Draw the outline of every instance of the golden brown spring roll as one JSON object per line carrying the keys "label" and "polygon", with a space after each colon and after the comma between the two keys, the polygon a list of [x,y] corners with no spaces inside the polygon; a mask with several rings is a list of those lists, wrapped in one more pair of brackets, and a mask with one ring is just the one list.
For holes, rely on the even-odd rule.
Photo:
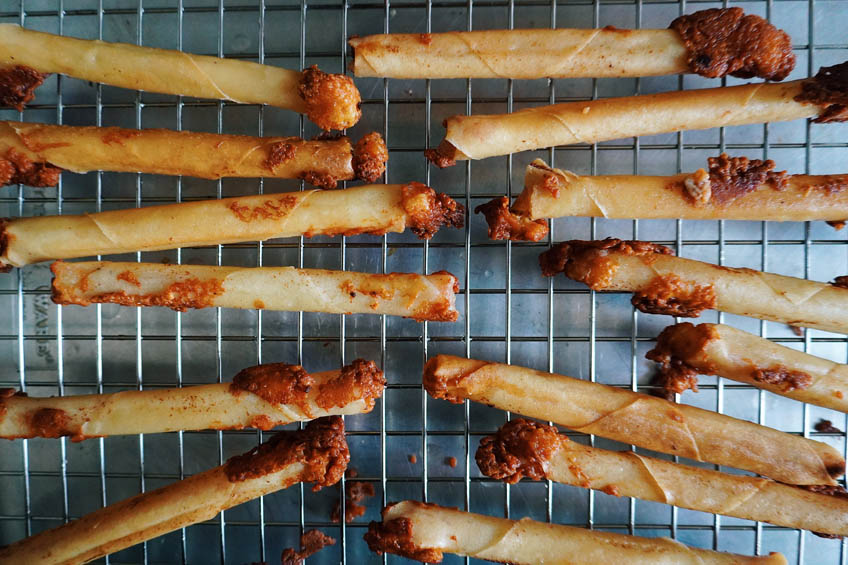
{"label": "golden brown spring roll", "polygon": [[95,437],[148,433],[160,433],[182,430],[257,428],[267,430],[296,421],[305,421],[331,415],[345,415],[371,412],[377,398],[382,396],[385,380],[383,373],[373,361],[358,359],[338,370],[309,374],[301,366],[281,363],[259,365],[242,370],[234,378],[232,383],[220,383],[179,388],[135,390],[106,394],[32,398],[9,389],[0,389],[0,438],[11,439],[40,437],[53,438],[68,436],[75,442]]}
{"label": "golden brown spring roll", "polygon": [[249,268],[187,265],[166,265],[159,263],[68,262],[57,261],[50,267],[53,272],[52,297],[56,304],[85,306],[95,303],[113,303],[128,306],[164,306],[181,312],[191,308],[217,307],[338,313],[361,313],[394,315],[412,318],[418,321],[456,321],[455,295],[458,290],[458,278],[445,271],[424,275],[405,273],[376,274],[288,267]]}
{"label": "golden brown spring roll", "polygon": [[86,562],[189,525],[210,519],[223,510],[301,482],[314,482],[313,491],[334,484],[341,479],[349,460],[349,452],[344,433],[344,423],[340,417],[334,416],[311,421],[303,431],[280,431],[267,441],[244,454],[230,458],[225,464],[162,488],[135,496],[91,513],[79,519],[12,544],[0,549],[0,563],[74,564]]}
{"label": "golden brown spring roll", "polygon": [[0,24],[0,86],[0,103],[21,109],[33,96],[33,91],[49,73],[58,73],[85,80],[129,89],[202,98],[219,99],[248,104],[266,104],[304,113],[321,129],[343,129],[353,126],[361,116],[361,97],[352,80],[344,75],[324,73],[314,66],[301,72],[245,61],[190,54],[179,51],[67,37],[25,29],[15,24]]}
{"label": "golden brown spring roll", "polygon": [[552,168],[538,158],[527,167],[524,190],[511,206],[511,211],[530,220],[553,217],[576,216],[653,219],[657,218],[795,221],[820,220],[835,222],[848,218],[848,174],[834,175],[787,175],[785,171],[777,172],[773,161],[723,155],[708,160],[708,169],[671,176],[637,176],[633,175],[581,176],[569,171]]}
{"label": "golden brown spring roll", "polygon": [[548,479],[555,482],[599,490],[615,496],[625,496],[673,505],[683,508],[803,529],[831,536],[848,535],[848,494],[840,487],[818,485],[813,490],[782,484],[763,478],[723,473],[644,456],[631,451],[615,452],[575,443],[551,426],[519,418],[506,423],[496,433],[482,438],[475,457],[479,469],[485,476],[515,484],[524,477],[534,480]]}
{"label": "golden brown spring roll", "polygon": [[554,146],[585,143],[689,130],[817,117],[814,122],[848,121],[848,62],[836,66],[822,68],[815,78],[784,83],[763,83],[566,103],[523,109],[510,114],[494,115],[452,116],[445,121],[446,136],[439,146],[426,152],[427,158],[439,167],[452,166],[458,160],[477,159]]}
{"label": "golden brown spring roll", "polygon": [[333,191],[317,190],[247,196],[127,209],[87,214],[0,219],[0,269],[52,259],[62,259],[138,251],[148,251],[296,236],[381,234],[404,231],[407,227],[420,238],[430,239],[443,224],[461,228],[464,223],[464,206],[416,181],[405,185],[368,185]]}
{"label": "golden brown spring roll", "polygon": [[348,42],[354,50],[353,71],[359,77],[417,78],[502,78],[525,79],[586,77],[590,78],[654,76],[693,72],[712,78],[730,75],[746,78],[756,76],[770,80],[783,80],[793,68],[795,61],[789,36],[759,16],[745,15],[740,7],[723,9],[709,9],[678,17],[668,29],[619,29],[609,26],[602,29],[537,29],[470,31],[416,34],[385,34],[353,38]]}
{"label": "golden brown spring roll", "polygon": [[602,563],[645,565],[786,565],[786,559],[779,553],[758,557],[750,557],[689,547],[668,538],[644,538],[534,521],[527,518],[513,520],[482,515],[415,501],[403,501],[386,507],[382,513],[382,522],[371,522],[365,537],[370,549],[380,554],[389,553],[428,563],[441,563],[444,552],[501,563],[524,565],[548,564],[555,565],[595,565]]}
{"label": "golden brown spring roll", "polygon": [[735,314],[834,332],[848,333],[848,319],[844,314],[848,305],[848,289],[840,286],[742,268],[731,268],[674,256],[671,248],[642,241],[625,241],[609,238],[605,240],[589,241],[574,240],[558,244],[540,255],[541,271],[547,277],[559,273],[585,284],[594,290],[621,290],[634,292],[631,303],[642,312],[685,317],[698,317],[703,310],[715,309]]}
{"label": "golden brown spring roll", "polygon": [[423,385],[431,396],[457,403],[467,399],[526,416],[557,423],[570,429],[661,452],[750,471],[787,483],[804,485],[835,484],[834,478],[844,474],[845,462],[838,452],[826,444],[713,412],[618,388],[516,366],[442,355],[430,359],[424,369]]}
{"label": "golden brown spring roll", "polygon": [[789,398],[848,413],[848,365],[840,364],[780,345],[769,340],[723,324],[702,324],[680,323],[664,329],[657,339],[656,347],[646,354],[647,358],[660,363],[661,382],[670,397],[689,388],[697,391],[697,374],[717,375],[752,385]]}
{"label": "golden brown spring roll", "polygon": [[383,138],[376,132],[370,133],[353,147],[347,137],[309,141],[294,137],[259,137],[154,129],[141,130],[112,127],[78,127],[30,123],[0,121],[0,181],[4,184],[26,184],[40,186],[57,183],[61,169],[82,173],[90,171],[138,172],[169,175],[180,175],[211,179],[227,177],[266,177],[300,179],[323,188],[335,188],[339,181],[358,179],[373,183],[384,172],[388,154]]}

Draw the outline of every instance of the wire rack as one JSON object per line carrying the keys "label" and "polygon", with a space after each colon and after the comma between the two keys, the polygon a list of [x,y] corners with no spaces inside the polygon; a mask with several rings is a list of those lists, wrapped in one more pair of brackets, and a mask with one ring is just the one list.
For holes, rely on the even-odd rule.
{"label": "wire rack", "polygon": [[[384,502],[412,497],[495,515],[532,518],[646,536],[669,536],[691,545],[750,554],[781,550],[792,563],[848,563],[847,544],[769,525],[700,513],[543,482],[524,482],[511,487],[480,477],[472,458],[480,437],[495,430],[510,415],[477,404],[453,405],[429,399],[419,382],[426,358],[442,352],[510,362],[647,392],[652,368],[643,355],[669,318],[634,312],[626,294],[595,294],[565,280],[546,280],[539,273],[535,257],[551,243],[521,244],[488,241],[482,219],[472,215],[466,230],[444,230],[429,243],[406,236],[293,239],[121,256],[115,259],[237,265],[290,265],[380,272],[449,270],[461,278],[460,322],[432,324],[378,317],[210,309],[188,313],[109,306],[59,308],[49,300],[50,273],[43,264],[0,275],[0,386],[17,386],[34,395],[94,393],[226,381],[241,368],[261,362],[299,362],[309,370],[329,369],[359,356],[377,360],[386,371],[390,386],[372,414],[346,418],[354,468],[377,489],[365,515],[350,524],[332,524],[329,517],[343,485],[312,494],[301,485],[232,509],[207,522],[150,541],[101,560],[108,563],[227,563],[274,562],[283,547],[295,546],[302,529],[318,527],[339,541],[310,559],[316,563],[401,561],[370,554],[361,536]],[[347,71],[346,39],[354,34],[524,27],[664,27],[680,13],[729,4],[719,2],[644,0],[373,2],[349,0],[2,0],[0,20],[50,32],[240,58],[297,69],[314,63],[328,71]],[[428,166],[421,152],[441,139],[441,120],[452,114],[504,112],[530,105],[737,83],[688,76],[635,79],[527,81],[488,80],[414,81],[358,79],[365,117],[349,134],[381,131],[392,153],[385,181],[422,180],[472,208],[492,197],[521,191],[524,166],[535,156],[583,174],[670,174],[703,166],[704,159],[721,151],[771,159],[794,173],[843,173],[848,165],[848,125],[814,126],[801,122],[680,133],[528,153],[437,170]],[[262,440],[260,431],[178,433],[88,440],[29,440],[0,443],[0,545],[52,527],[102,506],[212,467]],[[612,236],[647,239],[675,246],[682,256],[821,280],[848,273],[847,235],[818,223],[639,221],[554,219],[551,241]],[[0,110],[1,119],[277,135],[314,135],[314,127],[294,114],[276,109],[134,92],[52,76],[23,113]],[[217,180],[96,173],[64,176],[59,188],[8,187],[0,191],[0,216],[72,213],[304,188],[291,180]],[[799,62],[791,78],[808,76],[811,70],[848,59],[848,2],[841,0],[769,0],[732,3],[769,18],[792,35]],[[845,435],[812,432],[814,421],[824,417],[845,429],[845,415],[791,401],[730,381],[702,377],[701,393],[685,393],[685,402],[825,441],[845,453]],[[703,321],[721,321],[843,363],[848,349],[845,336],[810,330],[798,337],[783,325],[712,313]],[[574,439],[621,450],[630,447],[576,434]],[[445,563],[464,561],[446,554]]]}

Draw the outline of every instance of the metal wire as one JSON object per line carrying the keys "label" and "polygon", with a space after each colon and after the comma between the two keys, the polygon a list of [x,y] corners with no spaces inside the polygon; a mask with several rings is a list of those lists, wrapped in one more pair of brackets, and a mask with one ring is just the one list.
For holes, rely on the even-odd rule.
{"label": "metal wire", "polygon": [[[535,255],[556,240],[583,233],[594,238],[612,233],[674,245],[682,254],[716,250],[718,263],[738,264],[737,254],[754,246],[757,268],[780,271],[784,255],[802,247],[803,275],[815,279],[822,270],[820,249],[833,249],[833,260],[848,268],[848,240],[843,233],[821,231],[806,223],[801,231],[779,229],[763,221],[740,230],[720,221],[712,232],[678,220],[659,233],[655,223],[554,220],[548,242],[533,244],[496,243],[476,234],[481,220],[469,213],[467,229],[461,237],[446,235],[424,243],[397,236],[327,240],[289,240],[216,246],[208,256],[193,248],[174,251],[173,260],[229,264],[235,256],[254,257],[256,266],[291,263],[301,267],[333,258],[333,268],[358,268],[362,260],[376,272],[396,271],[396,256],[414,257],[407,270],[433,271],[455,256],[454,271],[464,281],[458,302],[464,315],[458,324],[400,326],[382,316],[377,324],[359,327],[353,316],[322,325],[300,312],[291,318],[292,332],[276,332],[273,314],[258,312],[248,325],[234,323],[220,308],[200,326],[192,315],[176,313],[165,323],[161,315],[138,307],[130,324],[113,331],[112,308],[96,306],[86,325],[56,305],[32,320],[50,292],[35,270],[21,269],[0,285],[0,303],[8,304],[10,315],[0,319],[0,348],[11,356],[0,370],[0,385],[65,394],[176,386],[195,382],[196,349],[214,358],[214,372],[206,380],[226,380],[229,357],[252,347],[254,362],[295,361],[309,367],[321,361],[322,344],[339,348],[332,365],[366,352],[384,366],[415,372],[433,353],[448,352],[520,363],[531,349],[538,367],[608,383],[611,351],[626,351],[617,386],[651,392],[640,357],[656,335],[656,319],[619,306],[620,331],[608,332],[609,305],[621,304],[616,293],[601,295],[553,279],[534,287],[522,275],[524,253]],[[663,516],[644,503],[628,499],[623,510],[611,513],[607,495],[545,483],[542,495],[524,482],[512,488],[479,476],[472,460],[477,441],[511,415],[482,411],[468,402],[453,414],[428,396],[417,381],[402,382],[388,369],[389,387],[370,420],[348,418],[354,465],[369,468],[358,479],[376,484],[380,503],[414,497],[517,518],[528,513],[539,519],[644,535],[665,535],[704,547],[760,554],[779,549],[794,563],[848,563],[848,546],[775,526],[717,517],[698,518],[673,508]],[[524,27],[532,10],[534,27],[561,27],[588,9],[592,26],[603,26],[616,9],[632,10],[632,27],[644,27],[647,11],[668,6],[680,13],[727,3],[696,0],[539,0],[371,2],[176,0],[170,2],[79,0],[72,3],[24,0],[0,5],[0,20],[64,32],[68,22],[91,21],[93,37],[104,38],[104,22],[122,18],[120,41],[147,44],[146,19],[174,17],[177,23],[176,48],[185,48],[186,18],[205,18],[203,31],[215,37],[214,55],[271,62],[287,59],[302,68],[314,62],[347,70],[346,39],[355,26],[382,19],[368,31],[441,31],[437,18],[453,15],[453,29]],[[88,485],[97,485],[83,495],[100,507],[123,497],[130,481],[136,493],[181,479],[197,470],[198,441],[214,444],[214,465],[233,451],[229,447],[262,440],[261,431],[176,433],[177,467],[164,471],[156,459],[167,455],[153,438],[136,437],[134,445],[91,439],[93,466],[83,469],[74,464],[83,446],[43,439],[0,445],[0,484],[24,491],[19,504],[0,503],[0,545],[80,516],[77,494]],[[438,121],[446,107],[469,112],[495,103],[509,111],[521,105],[583,100],[560,81],[548,80],[545,89],[525,90],[520,82],[506,81],[502,96],[482,81],[464,81],[462,88],[446,89],[428,80],[406,93],[385,79],[364,94],[363,110],[371,128],[382,130],[393,157],[383,180],[397,183],[416,176],[465,203],[468,209],[492,197],[519,193],[513,179],[524,157],[464,164],[445,174],[425,164],[421,151],[438,143]],[[275,560],[279,546],[294,545],[302,530],[318,526],[339,539],[336,547],[315,555],[314,562],[380,562],[360,542],[366,520],[335,524],[313,507],[326,503],[300,486],[296,490],[295,511],[280,515],[282,494],[263,496],[252,513],[233,508],[205,524],[105,559],[106,563],[173,561],[189,562]],[[848,164],[848,142],[817,138],[808,124],[802,141],[782,137],[765,124],[762,140],[729,138],[722,128],[716,141],[684,134],[546,150],[550,164],[572,163],[588,153],[583,172],[602,174],[618,155],[635,175],[644,172],[656,155],[673,154],[674,172],[685,170],[686,155],[726,150],[771,155],[802,154],[804,172],[812,172],[815,152],[826,151]],[[62,122],[69,116],[93,116],[95,125],[108,124],[117,116],[130,118],[136,127],[150,127],[146,111],[174,110],[176,129],[191,129],[184,120],[195,112],[213,111],[212,129],[226,133],[227,115],[238,106],[223,102],[142,96],[116,99],[98,85],[92,98],[62,96],[68,80],[57,76],[55,102],[37,100],[22,114],[2,112],[13,119]],[[0,194],[0,215],[30,215],[82,209],[97,210],[204,199],[182,179],[175,179],[175,195],[145,192],[147,177],[136,175],[133,195],[109,190],[109,176],[95,174],[94,195],[18,187]],[[698,401],[710,408],[848,448],[847,438],[810,431],[816,409],[803,406],[800,426],[785,425],[773,396],[740,383],[704,380]],[[796,51],[813,72],[820,59],[848,51],[848,42],[817,42],[818,16],[837,2],[806,0],[807,37],[794,37]],[[808,330],[799,338],[763,322],[758,325],[762,336],[815,353],[824,348],[838,361],[845,361],[847,338]],[[422,112],[423,141],[412,146],[393,127],[393,112]],[[225,42],[245,15],[257,18],[256,52]],[[561,317],[562,305],[585,299],[586,331],[575,334]],[[747,0],[733,4],[769,17],[788,6],[803,9],[788,0]],[[311,49],[308,34],[339,18],[338,50],[323,42]],[[109,371],[122,344],[131,345],[132,374],[116,375]],[[421,450],[413,472],[397,472],[396,449]],[[256,135],[277,134],[269,109],[256,107]],[[526,300],[545,305],[537,311],[545,329],[536,332],[522,308]],[[266,47],[274,34],[293,32],[298,48]],[[78,371],[76,349],[93,352],[92,372]],[[398,14],[419,14],[413,30],[393,23]],[[35,363],[39,347],[54,355],[48,371]],[[464,467],[452,473],[444,470],[446,455],[456,456]],[[735,398],[749,392],[756,397],[740,415]],[[610,82],[591,80],[590,98],[598,98]],[[504,285],[492,285],[480,271],[485,262]],[[406,410],[421,412],[417,425],[399,417]],[[162,373],[170,343],[175,350],[170,372]],[[828,26],[848,24],[848,10],[842,11]],[[301,116],[293,133],[308,135],[311,131]],[[646,92],[647,80],[634,80],[632,94]],[[213,191],[219,198],[232,186],[218,180]],[[343,482],[329,498],[340,497],[344,516]],[[277,190],[261,179],[255,191]],[[123,458],[138,460],[134,470],[121,464]],[[502,181],[490,180],[503,162]],[[489,307],[503,303],[503,319]],[[364,518],[376,518],[376,500]],[[570,433],[578,442],[596,439]],[[580,348],[578,367],[570,352]]]}

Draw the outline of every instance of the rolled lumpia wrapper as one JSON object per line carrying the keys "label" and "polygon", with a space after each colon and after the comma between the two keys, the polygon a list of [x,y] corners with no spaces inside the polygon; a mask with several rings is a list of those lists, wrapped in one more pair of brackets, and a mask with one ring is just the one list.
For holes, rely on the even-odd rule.
{"label": "rolled lumpia wrapper", "polygon": [[656,29],[630,30],[605,28],[601,29],[537,29],[465,31],[419,34],[387,34],[353,38],[348,41],[354,50],[353,71],[357,77],[422,78],[508,78],[521,79],[587,77],[635,77],[664,75],[689,72],[686,47],[677,31]]}
{"label": "rolled lumpia wrapper", "polygon": [[220,244],[295,236],[377,234],[403,231],[408,227],[421,237],[428,238],[444,223],[463,225],[463,206],[419,183],[405,185],[368,185],[333,191],[316,190],[226,198],[77,215],[45,216],[0,220],[0,268],[18,266],[50,259],[61,259],[137,251],[150,251],[189,246]]}
{"label": "rolled lumpia wrapper", "polygon": [[189,265],[165,265],[156,263],[66,262],[61,261],[53,263],[53,301],[60,304],[88,305],[94,303],[115,303],[130,306],[164,306],[179,310],[217,306],[233,308],[338,313],[362,313],[395,315],[430,321],[455,321],[458,317],[454,299],[459,286],[456,277],[444,271],[428,275],[405,273],[377,274],[288,267],[249,268]]}
{"label": "rolled lumpia wrapper", "polygon": [[353,179],[352,148],[349,138],[309,141],[294,137],[258,137],[156,129],[137,130],[114,127],[79,127],[17,122],[0,122],[0,156],[8,154],[11,149],[38,163],[46,163],[77,173],[90,171],[141,172],[154,174],[181,175],[210,179],[229,177],[326,178],[338,181]]}
{"label": "rolled lumpia wrapper", "polygon": [[232,383],[220,383],[179,388],[137,390],[105,394],[37,398],[16,394],[8,388],[0,399],[0,437],[8,439],[69,436],[75,441],[96,437],[145,433],[161,433],[179,430],[226,429],[254,428],[267,429],[297,421],[306,421],[330,415],[345,415],[369,412],[382,394],[385,381],[383,374],[372,361],[357,360],[339,370],[308,374],[300,366],[281,363],[261,365],[245,369],[237,375]]}
{"label": "rolled lumpia wrapper", "polygon": [[[677,257],[667,253],[669,249],[642,242],[625,242],[613,239],[595,242],[571,242],[560,244],[547,253],[552,255],[561,254],[570,245],[565,271],[572,274],[585,273],[577,279],[587,284],[594,290],[619,290],[636,292],[632,303],[639,309],[652,313],[697,317],[702,310],[711,308],[731,313],[833,332],[848,333],[848,318],[844,314],[848,305],[848,289],[825,283],[742,268],[733,268]],[[634,245],[649,248],[644,251],[633,251]],[[597,253],[592,249],[607,246]]]}
{"label": "rolled lumpia wrapper", "polygon": [[112,43],[63,36],[26,29],[14,24],[0,24],[0,65],[23,65],[44,73],[59,73],[90,81],[136,90],[249,103],[267,104],[302,112],[306,110],[304,102],[298,94],[298,85],[301,78],[301,72],[245,61],[190,54],[179,51],[154,48],[122,43]]}
{"label": "rolled lumpia wrapper", "polygon": [[0,562],[12,564],[36,563],[53,565],[83,563],[192,524],[210,519],[223,510],[301,482],[316,482],[315,489],[337,483],[344,473],[350,457],[344,436],[344,424],[339,416],[313,421],[304,430],[278,433],[265,443],[241,456],[232,457],[223,465],[159,489],[138,495],[101,509],[56,528],[45,531],[0,549]]}
{"label": "rolled lumpia wrapper", "polygon": [[429,360],[424,370],[424,386],[432,396],[459,403],[466,398],[505,410],[546,421],[551,421],[576,431],[592,434],[660,452],[755,472],[781,482],[804,485],[835,484],[834,478],[844,474],[845,461],[837,451],[824,443],[793,435],[725,415],[622,389],[522,367],[442,355]]}
{"label": "rolled lumpia wrapper", "polygon": [[490,561],[528,565],[543,563],[555,565],[593,565],[604,563],[699,565],[706,564],[741,565],[754,564],[785,565],[786,561],[781,554],[773,553],[767,556],[752,557],[693,548],[667,538],[645,538],[539,522],[528,519],[514,520],[471,513],[414,501],[403,501],[383,509],[382,523],[372,522],[366,540],[373,551],[396,553],[422,561],[437,563],[441,561],[443,551]]}
{"label": "rolled lumpia wrapper", "polygon": [[521,478],[546,479],[561,483],[599,490],[615,496],[626,496],[678,506],[683,508],[759,521],[836,536],[848,535],[848,494],[831,495],[752,476],[731,474],[684,465],[641,455],[631,451],[615,452],[583,445],[570,440],[551,426],[522,419],[514,419],[503,425],[497,433],[482,440],[476,455],[478,466],[484,475],[511,483],[518,482]]}
{"label": "rolled lumpia wrapper", "polygon": [[724,324],[701,324],[681,323],[665,329],[659,337],[657,347],[650,353],[650,358],[672,365],[680,362],[702,374],[716,375],[752,385],[789,398],[848,413],[848,365],[837,363],[796,350]]}
{"label": "rolled lumpia wrapper", "polygon": [[531,219],[571,216],[654,219],[658,218],[799,221],[817,220],[840,221],[848,218],[848,191],[838,187],[848,188],[848,175],[790,175],[780,190],[765,184],[726,203],[710,202],[699,204],[690,197],[683,183],[696,173],[687,173],[670,176],[615,175],[599,176],[582,176],[566,170],[551,168],[541,160],[537,159],[527,167],[524,190],[512,205],[512,210]]}
{"label": "rolled lumpia wrapper", "polygon": [[793,100],[802,91],[800,80],[784,83],[765,83],[566,103],[523,109],[510,114],[492,115],[453,116],[447,119],[444,142],[455,148],[454,160],[477,159],[554,146],[586,143],[688,130],[695,130],[737,125],[785,121],[816,116],[823,110],[819,105]]}

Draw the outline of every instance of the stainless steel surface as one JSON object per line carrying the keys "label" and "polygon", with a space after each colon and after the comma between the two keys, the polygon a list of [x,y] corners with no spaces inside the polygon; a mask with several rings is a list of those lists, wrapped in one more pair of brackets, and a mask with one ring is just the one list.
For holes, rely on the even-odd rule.
{"label": "stainless steel surface", "polygon": [[[214,519],[110,556],[107,563],[190,563],[276,561],[282,548],[295,545],[302,528],[318,527],[339,541],[310,559],[310,563],[380,563],[361,540],[366,525],[386,501],[413,497],[490,514],[532,518],[647,536],[669,536],[694,546],[752,554],[782,551],[791,563],[832,564],[848,562],[847,544],[784,528],[678,509],[549,483],[524,482],[512,487],[481,478],[472,457],[480,436],[493,431],[508,415],[477,404],[457,406],[429,399],[419,384],[424,359],[441,352],[506,361],[648,392],[652,368],[643,355],[670,318],[635,313],[626,294],[594,294],[563,279],[546,280],[539,273],[535,258],[550,243],[518,244],[488,241],[482,218],[472,214],[468,230],[443,230],[428,245],[409,236],[296,239],[129,255],[120,259],[237,265],[291,265],[381,272],[450,270],[461,279],[460,322],[423,324],[392,318],[222,310],[186,312],[104,306],[58,308],[50,302],[48,266],[31,266],[0,277],[0,386],[19,386],[33,395],[92,393],[229,380],[240,368],[261,362],[300,362],[309,370],[328,369],[359,356],[375,359],[387,372],[390,388],[371,414],[347,418],[353,467],[378,490],[365,515],[349,525],[330,524],[329,515],[341,486],[319,492],[294,487],[231,510]],[[350,0],[1,0],[0,21],[58,33],[250,59],[292,68],[315,64],[328,71],[346,71],[345,39],[353,34],[517,27],[664,27],[681,12],[725,5],[719,2],[611,1],[397,1],[390,4]],[[421,151],[442,139],[441,120],[454,113],[503,111],[552,102],[718,85],[721,81],[687,76],[637,79],[528,81],[485,80],[417,81],[357,79],[365,101],[363,119],[350,133],[383,132],[392,151],[386,181],[421,180],[473,207],[494,196],[521,192],[524,166],[535,156],[581,173],[669,174],[702,166],[706,157],[722,151],[773,160],[791,172],[834,173],[848,169],[848,125],[817,126],[799,122],[663,135],[520,154],[438,170],[427,166]],[[257,443],[261,434],[247,431],[179,433],[70,442],[66,440],[0,441],[0,545],[48,528],[107,504],[209,468]],[[823,223],[560,220],[553,221],[552,241],[575,238],[636,237],[674,245],[683,256],[821,280],[848,273],[847,230],[835,231]],[[133,92],[53,75],[24,114],[2,109],[0,118],[60,123],[157,127],[250,134],[314,135],[315,126],[284,110]],[[204,198],[300,189],[298,183],[275,180],[204,180],[143,175],[65,174],[58,189],[0,188],[0,216],[75,213]],[[841,0],[768,0],[731,3],[768,18],[791,34],[799,60],[791,79],[848,58],[848,2]],[[825,441],[845,453],[846,436],[811,431],[821,416],[846,429],[846,415],[789,400],[730,381],[702,377],[701,393],[686,392],[682,401]],[[846,362],[846,337],[812,330],[797,338],[786,326],[736,316],[709,314],[702,321],[719,320],[833,360]],[[601,439],[581,438],[602,447],[627,448]],[[446,554],[446,564],[464,561]]]}

